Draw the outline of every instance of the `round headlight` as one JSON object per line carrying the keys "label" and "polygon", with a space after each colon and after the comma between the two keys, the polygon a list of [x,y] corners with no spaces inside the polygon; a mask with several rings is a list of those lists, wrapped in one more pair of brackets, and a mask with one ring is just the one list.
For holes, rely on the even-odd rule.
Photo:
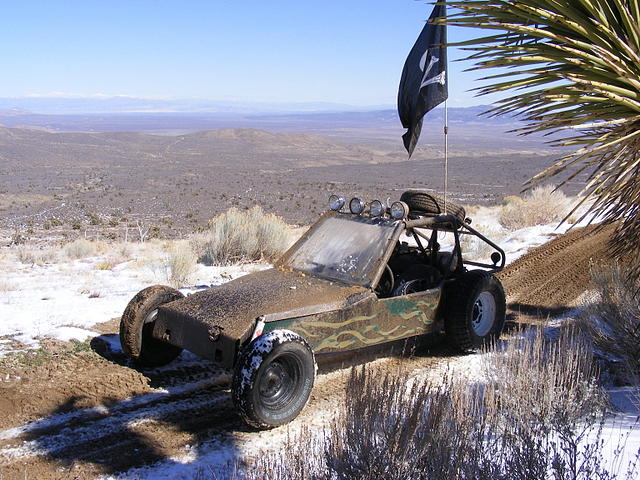
{"label": "round headlight", "polygon": [[406,218],[409,212],[409,208],[407,204],[401,201],[396,201],[391,206],[390,213],[393,219],[401,219]]}
{"label": "round headlight", "polygon": [[370,204],[370,214],[373,216],[383,216],[386,210],[385,206],[381,201],[377,200],[373,200]]}
{"label": "round headlight", "polygon": [[364,211],[366,203],[361,199],[356,197],[351,199],[349,206],[351,213],[356,214],[360,214]]}
{"label": "round headlight", "polygon": [[329,197],[329,206],[331,210],[337,211],[341,210],[344,205],[346,201],[344,197],[340,196],[334,194]]}

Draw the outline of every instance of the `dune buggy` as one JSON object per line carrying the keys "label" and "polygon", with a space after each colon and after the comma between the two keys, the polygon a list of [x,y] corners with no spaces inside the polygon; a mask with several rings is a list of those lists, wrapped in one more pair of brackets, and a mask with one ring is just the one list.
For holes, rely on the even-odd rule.
{"label": "dune buggy", "polygon": [[[270,268],[185,297],[177,290],[164,286],[152,286],[141,291],[130,301],[121,319],[120,338],[124,352],[138,365],[150,367],[166,364],[186,349],[233,372],[231,390],[234,403],[243,419],[255,428],[270,428],[288,422],[297,416],[308,400],[316,375],[316,358],[407,339],[443,330],[453,346],[463,352],[475,350],[500,336],[505,316],[505,297],[500,281],[492,274],[504,267],[506,255],[498,246],[472,228],[463,208],[450,202],[445,206],[443,199],[427,191],[409,190],[389,207],[377,200],[368,203],[356,197],[347,206],[344,197],[333,195],[330,199],[330,209]],[[492,246],[491,260],[486,263],[464,260],[461,248],[462,235],[472,235]],[[449,248],[444,248],[444,238],[449,238]]]}

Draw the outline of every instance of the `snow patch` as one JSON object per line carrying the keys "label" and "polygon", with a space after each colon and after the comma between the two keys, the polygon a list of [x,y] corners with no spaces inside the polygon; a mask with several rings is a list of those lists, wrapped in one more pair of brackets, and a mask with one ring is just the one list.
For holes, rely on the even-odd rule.
{"label": "snow patch", "polygon": [[[38,339],[46,337],[66,341],[75,340],[82,341],[97,334],[92,329],[97,324],[119,318],[130,300],[138,291],[153,284],[167,284],[165,272],[150,267],[141,252],[132,260],[120,263],[109,270],[102,269],[108,257],[102,255],[80,260],[69,260],[54,264],[26,265],[9,260],[9,255],[0,262],[0,268],[3,273],[3,281],[15,287],[0,297],[0,338],[6,341],[0,342],[0,356],[16,351],[14,343],[5,340],[10,339],[19,342],[26,348],[39,346]],[[250,264],[228,267],[209,267],[198,265],[194,285],[180,289],[185,295],[216,286],[251,272],[268,268],[268,264]]]}
{"label": "snow patch", "polygon": [[54,331],[50,336],[55,339],[67,342],[72,340],[81,341],[97,336],[97,332],[77,327],[69,327],[61,326]]}

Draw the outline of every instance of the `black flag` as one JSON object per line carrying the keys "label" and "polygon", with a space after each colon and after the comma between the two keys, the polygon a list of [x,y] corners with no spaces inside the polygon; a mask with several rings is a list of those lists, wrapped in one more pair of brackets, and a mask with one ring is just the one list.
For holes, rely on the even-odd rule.
{"label": "black flag", "polygon": [[434,19],[446,16],[446,7],[443,3],[435,6],[426,24],[409,54],[405,63],[401,77],[398,95],[398,111],[403,127],[409,129],[403,136],[404,145],[411,157],[421,132],[423,115],[448,98],[448,92],[446,74],[447,59],[446,54],[446,26],[433,24]]}

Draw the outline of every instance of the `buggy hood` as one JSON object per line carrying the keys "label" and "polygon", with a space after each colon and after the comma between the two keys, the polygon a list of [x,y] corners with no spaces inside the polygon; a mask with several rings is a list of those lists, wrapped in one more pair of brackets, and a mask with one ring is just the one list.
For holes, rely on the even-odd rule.
{"label": "buggy hood", "polygon": [[164,316],[182,320],[188,323],[198,323],[210,329],[214,328],[227,338],[245,341],[251,334],[259,316],[265,316],[266,321],[303,316],[338,309],[351,304],[358,300],[370,290],[363,287],[343,284],[280,267],[272,268],[244,276],[219,286],[202,291],[160,307],[159,312]]}

